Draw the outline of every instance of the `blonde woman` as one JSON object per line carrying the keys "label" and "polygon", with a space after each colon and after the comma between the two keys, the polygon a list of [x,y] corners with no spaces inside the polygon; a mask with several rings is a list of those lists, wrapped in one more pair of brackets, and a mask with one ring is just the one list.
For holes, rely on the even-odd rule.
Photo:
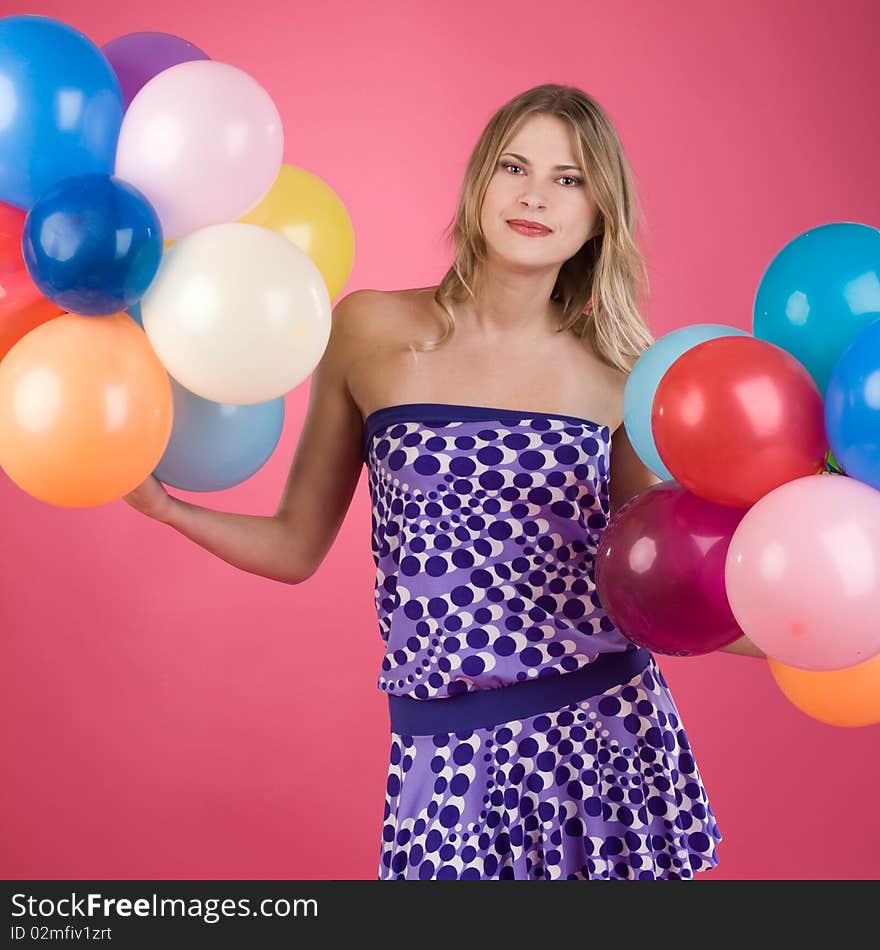
{"label": "blonde woman", "polygon": [[[282,499],[273,518],[223,513],[175,500],[153,477],[125,499],[240,569],[290,583],[303,583],[317,570],[335,538],[366,463],[371,497],[376,609],[386,648],[377,686],[388,695],[391,732],[379,874],[381,879],[684,879],[715,865],[720,835],[676,707],[653,656],[625,639],[605,614],[594,588],[593,559],[602,531],[619,505],[658,481],[635,456],[621,423],[626,375],[652,338],[637,305],[646,270],[635,241],[636,201],[632,175],[614,127],[601,107],[580,89],[545,84],[516,96],[493,115],[470,156],[451,233],[455,260],[438,286],[387,292],[360,289],[337,302],[328,346],[312,377],[309,407]],[[754,652],[740,640],[729,651]]]}

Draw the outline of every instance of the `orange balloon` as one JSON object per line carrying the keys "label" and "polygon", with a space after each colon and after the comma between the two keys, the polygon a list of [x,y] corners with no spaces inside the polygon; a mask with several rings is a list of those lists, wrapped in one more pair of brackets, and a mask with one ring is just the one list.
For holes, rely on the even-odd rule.
{"label": "orange balloon", "polygon": [[140,484],[158,464],[168,443],[173,423],[173,393],[168,375],[144,333],[132,318],[123,312],[107,316],[90,316],[66,313],[35,328],[12,347],[0,364],[0,466],[19,487],[39,500],[62,507],[91,507],[117,500]]}
{"label": "orange balloon", "polygon": [[812,718],[832,726],[857,727],[880,723],[880,653],[866,661],[844,669],[829,671],[813,671],[787,666],[768,656],[771,673],[785,696],[799,709]]}

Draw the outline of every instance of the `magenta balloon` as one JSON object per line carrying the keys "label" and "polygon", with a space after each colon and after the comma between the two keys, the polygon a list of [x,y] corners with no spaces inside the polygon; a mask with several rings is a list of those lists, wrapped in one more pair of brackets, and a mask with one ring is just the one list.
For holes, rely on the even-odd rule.
{"label": "magenta balloon", "polygon": [[116,74],[123,94],[123,105],[125,110],[139,90],[152,78],[165,69],[183,62],[211,59],[206,53],[190,42],[174,35],[161,32],[139,32],[124,35],[113,40],[101,47],[102,51]]}
{"label": "magenta balloon", "polygon": [[615,514],[602,536],[596,555],[595,580],[600,601],[618,630],[631,641],[654,652],[678,656],[709,654],[744,635],[730,609],[725,588],[725,565],[730,540],[747,509],[718,505],[693,495],[676,482],[668,481],[655,485],[626,504]]}

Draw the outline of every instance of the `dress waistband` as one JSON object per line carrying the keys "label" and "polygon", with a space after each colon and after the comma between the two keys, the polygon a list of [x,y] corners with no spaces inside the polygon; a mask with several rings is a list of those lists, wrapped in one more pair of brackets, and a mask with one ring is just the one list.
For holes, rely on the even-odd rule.
{"label": "dress waistband", "polygon": [[472,691],[441,699],[422,700],[407,696],[388,695],[391,732],[408,735],[433,735],[439,733],[465,731],[493,726],[518,718],[524,718],[558,709],[627,682],[646,668],[651,659],[651,653],[643,647],[616,653],[602,653],[585,666],[574,672],[535,678],[495,688]]}

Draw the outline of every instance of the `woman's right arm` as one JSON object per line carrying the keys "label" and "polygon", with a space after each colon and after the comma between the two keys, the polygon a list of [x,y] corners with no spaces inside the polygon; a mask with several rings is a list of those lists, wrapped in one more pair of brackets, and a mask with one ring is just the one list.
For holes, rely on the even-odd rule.
{"label": "woman's right arm", "polygon": [[267,516],[230,513],[190,504],[169,494],[153,475],[122,499],[132,507],[169,526],[235,567],[274,580],[296,585],[311,576],[318,568],[341,527],[358,482],[362,465],[363,419],[347,388],[347,368],[356,355],[360,326],[365,317],[364,310],[376,292],[361,289],[342,298],[333,309],[331,333],[322,358],[312,373],[308,408],[277,513]]}

